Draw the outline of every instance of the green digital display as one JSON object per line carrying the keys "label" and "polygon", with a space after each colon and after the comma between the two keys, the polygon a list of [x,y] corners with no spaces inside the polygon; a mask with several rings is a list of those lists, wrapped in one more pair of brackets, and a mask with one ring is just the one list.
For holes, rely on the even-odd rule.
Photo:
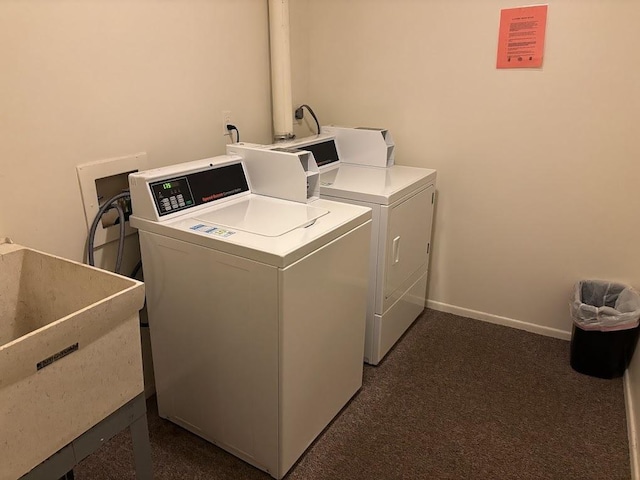
{"label": "green digital display", "polygon": [[163,185],[163,189],[169,189],[173,186],[172,185],[169,181],[168,183],[164,183]]}

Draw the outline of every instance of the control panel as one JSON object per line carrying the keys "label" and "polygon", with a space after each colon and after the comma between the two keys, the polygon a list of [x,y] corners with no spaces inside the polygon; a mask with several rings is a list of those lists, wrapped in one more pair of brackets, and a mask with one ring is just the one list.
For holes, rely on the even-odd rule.
{"label": "control panel", "polygon": [[193,195],[191,191],[187,177],[180,177],[157,183],[151,185],[152,193],[160,215],[170,213],[187,207],[193,205]]}
{"label": "control panel", "polygon": [[212,202],[240,193],[249,191],[248,184],[241,162],[228,165],[211,168],[207,170],[157,181],[149,184],[152,195],[158,215],[162,216],[202,204]]}
{"label": "control panel", "polygon": [[339,158],[334,138],[320,142],[296,147],[298,148],[312,152],[319,168],[339,161]]}

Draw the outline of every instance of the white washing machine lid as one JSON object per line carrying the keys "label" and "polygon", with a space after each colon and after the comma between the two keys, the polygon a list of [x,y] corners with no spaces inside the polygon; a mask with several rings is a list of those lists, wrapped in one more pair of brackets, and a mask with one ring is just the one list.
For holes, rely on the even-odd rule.
{"label": "white washing machine lid", "polygon": [[[147,232],[164,236],[282,268],[286,267],[352,230],[371,221],[372,214],[369,208],[321,199],[314,201],[312,206],[283,200],[251,194],[234,200],[225,204],[203,209],[191,214],[184,214],[162,222],[131,216],[129,221],[142,232]],[[243,218],[235,208],[248,214]],[[265,214],[261,220],[258,214]]]}
{"label": "white washing machine lid", "polygon": [[395,165],[386,168],[356,165],[343,163],[337,168],[322,173],[320,179],[321,196],[329,198],[347,199],[383,205],[389,205],[420,188],[435,183],[437,171],[430,169]]}
{"label": "white washing machine lid", "polygon": [[196,213],[193,217],[194,220],[267,237],[277,237],[293,230],[311,225],[317,219],[329,213],[329,210],[300,203],[287,202],[268,197],[251,195],[243,198],[234,203],[217,208]]}

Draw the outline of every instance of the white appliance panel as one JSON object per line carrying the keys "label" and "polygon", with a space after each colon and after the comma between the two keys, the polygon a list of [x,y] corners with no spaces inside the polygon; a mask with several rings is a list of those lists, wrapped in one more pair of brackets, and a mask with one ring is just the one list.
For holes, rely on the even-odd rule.
{"label": "white appliance panel", "polygon": [[[381,207],[388,210],[386,215],[387,221],[386,234],[384,285],[384,298],[381,309],[376,312],[381,314],[390,306],[389,299],[401,288],[406,285],[407,280],[421,267],[428,263],[428,250],[429,246],[432,215],[431,202],[434,186],[430,186],[407,199],[389,207]],[[420,215],[415,214],[420,211]]]}
{"label": "white appliance panel", "polygon": [[[317,219],[330,212],[325,209],[298,203],[277,201],[268,197],[254,196],[248,196],[235,203],[224,206],[220,208],[199,213],[193,218],[196,220],[269,237],[277,237],[296,229],[307,226]],[[274,208],[278,213],[274,215]]]}
{"label": "white appliance panel", "polygon": [[321,198],[372,208],[372,230],[370,258],[370,285],[368,295],[364,361],[376,366],[396,342],[424,309],[426,298],[430,244],[436,174],[434,170],[397,166],[386,168],[368,167],[342,164],[339,168],[323,173],[321,177]]}
{"label": "white appliance panel", "polygon": [[324,172],[320,176],[321,188],[321,195],[385,205],[390,205],[420,188],[435,183],[437,171],[429,169],[395,165],[388,168],[370,167],[358,165],[342,164],[338,167]]}
{"label": "white appliance panel", "polygon": [[141,230],[140,239],[144,268],[159,414],[230,451],[260,468],[276,473],[278,417],[278,325],[277,268],[262,264]]}
{"label": "white appliance panel", "polygon": [[350,233],[320,249],[312,255],[280,271],[281,324],[280,333],[280,363],[281,367],[280,412],[281,471],[286,472],[352,396],[362,386],[366,298],[368,287],[368,259],[360,253],[371,237],[371,222],[367,222]]}
{"label": "white appliance panel", "polygon": [[[284,269],[280,269],[141,230],[140,237],[147,287],[150,328],[160,415],[209,440],[280,479],[360,387],[362,379],[368,263],[362,247],[371,237],[371,221],[367,222]],[[310,280],[323,288],[312,288]]]}
{"label": "white appliance panel", "polygon": [[373,320],[373,328],[376,333],[371,336],[375,344],[370,344],[367,353],[370,363],[376,364],[379,363],[400,338],[418,316],[424,310],[426,298],[428,272],[425,268],[418,279],[408,290],[404,291],[402,295],[383,315],[375,314]]}

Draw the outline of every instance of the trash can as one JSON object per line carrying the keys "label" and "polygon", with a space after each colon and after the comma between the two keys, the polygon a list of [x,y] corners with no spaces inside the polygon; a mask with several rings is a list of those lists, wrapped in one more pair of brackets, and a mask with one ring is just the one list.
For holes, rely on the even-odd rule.
{"label": "trash can", "polygon": [[574,370],[591,376],[608,379],[622,376],[631,361],[640,332],[639,322],[640,316],[640,294],[630,286],[618,283],[596,280],[583,280],[575,284],[570,306],[573,323],[570,352],[570,364]]}

